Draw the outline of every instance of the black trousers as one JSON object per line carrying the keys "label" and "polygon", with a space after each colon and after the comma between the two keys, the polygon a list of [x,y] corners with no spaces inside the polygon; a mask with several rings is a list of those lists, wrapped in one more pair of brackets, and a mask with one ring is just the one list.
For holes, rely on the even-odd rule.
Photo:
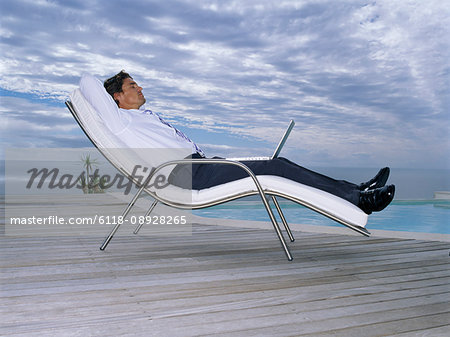
{"label": "black trousers", "polygon": [[[270,160],[242,161],[242,163],[249,167],[255,175],[271,175],[283,177],[293,181],[319,189],[337,196],[357,205],[359,201],[360,192],[358,185],[342,180],[337,180],[305,168],[281,157]],[[249,176],[243,169],[237,166],[225,164],[182,164],[176,166],[169,177],[169,182],[174,185],[184,188],[201,189],[208,188],[247,177]],[[191,158],[203,158],[197,154],[193,154]]]}

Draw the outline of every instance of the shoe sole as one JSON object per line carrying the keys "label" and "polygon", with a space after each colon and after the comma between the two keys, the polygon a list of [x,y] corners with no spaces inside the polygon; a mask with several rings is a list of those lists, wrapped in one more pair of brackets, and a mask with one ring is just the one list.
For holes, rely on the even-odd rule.
{"label": "shoe sole", "polygon": [[390,174],[390,170],[389,167],[386,167],[381,170],[380,178],[375,182],[370,185],[363,190],[366,191],[371,189],[374,189],[384,187],[388,179]]}

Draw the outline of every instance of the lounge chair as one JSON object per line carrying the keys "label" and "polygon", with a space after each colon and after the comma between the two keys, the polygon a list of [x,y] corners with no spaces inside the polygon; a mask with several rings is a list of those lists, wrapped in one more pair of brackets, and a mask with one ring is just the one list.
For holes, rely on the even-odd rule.
{"label": "lounge chair", "polygon": [[[121,215],[125,218],[143,192],[151,196],[154,200],[146,214],[148,217],[158,202],[173,207],[183,209],[200,209],[216,205],[250,195],[259,195],[266,210],[288,260],[292,260],[292,256],[271,208],[267,197],[271,197],[279,214],[291,242],[294,238],[280,207],[275,197],[282,197],[307,207],[365,236],[370,236],[369,232],[364,228],[367,222],[368,216],[356,206],[345,200],[323,191],[276,176],[255,176],[247,166],[237,160],[221,159],[183,159],[171,160],[151,166],[155,168],[146,178],[143,182],[136,179],[132,173],[135,166],[143,157],[127,148],[120,138],[111,132],[100,117],[97,109],[117,109],[116,105],[99,81],[97,87],[90,98],[92,105],[79,89],[74,90],[66,104],[68,108],[86,135],[107,160],[126,177],[134,182],[139,189]],[[248,173],[248,177],[221,185],[201,190],[188,190],[172,185],[159,190],[148,188],[149,184],[159,171],[170,170],[177,164],[200,162],[207,164],[220,163],[237,166]],[[121,223],[117,223],[99,249],[104,250],[119,228]],[[102,103],[94,108],[94,102],[97,98]],[[128,149],[122,152],[118,149]],[[140,226],[134,232],[139,232]]]}

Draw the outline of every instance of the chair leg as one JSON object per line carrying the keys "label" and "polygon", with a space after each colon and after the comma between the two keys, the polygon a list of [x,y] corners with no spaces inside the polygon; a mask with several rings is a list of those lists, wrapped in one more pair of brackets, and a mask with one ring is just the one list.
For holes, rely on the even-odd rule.
{"label": "chair leg", "polygon": [[[159,201],[155,200],[150,207],[146,213],[144,217],[145,218],[150,215],[150,214],[153,210]],[[136,228],[133,233],[135,234],[139,234],[138,233],[142,227],[144,223],[144,221],[142,221]]]}
{"label": "chair leg", "polygon": [[294,242],[295,240],[295,239],[286,220],[276,197],[272,195],[271,197],[278,212],[288,235],[291,242]]}
{"label": "chair leg", "polygon": [[277,235],[284,250],[288,260],[292,262],[293,258],[287,245],[285,241],[280,228],[278,224],[271,208],[264,194],[261,189],[260,194],[263,204],[265,207]]}
{"label": "chair leg", "polygon": [[128,205],[122,214],[121,218],[118,218],[122,221],[118,221],[110,233],[104,241],[100,248],[100,250],[104,250],[107,246],[119,228],[125,218],[128,214],[143,191],[148,181],[146,181],[146,183],[142,185]]}

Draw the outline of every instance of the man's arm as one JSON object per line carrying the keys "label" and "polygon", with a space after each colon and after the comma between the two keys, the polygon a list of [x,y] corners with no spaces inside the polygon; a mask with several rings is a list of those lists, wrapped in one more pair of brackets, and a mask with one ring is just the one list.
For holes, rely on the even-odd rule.
{"label": "man's arm", "polygon": [[90,104],[92,105],[104,122],[113,133],[119,133],[128,126],[129,122],[123,114],[121,114],[117,105],[111,96],[105,90],[102,82],[90,74],[83,74],[83,75],[80,81],[80,89],[83,95]]}

